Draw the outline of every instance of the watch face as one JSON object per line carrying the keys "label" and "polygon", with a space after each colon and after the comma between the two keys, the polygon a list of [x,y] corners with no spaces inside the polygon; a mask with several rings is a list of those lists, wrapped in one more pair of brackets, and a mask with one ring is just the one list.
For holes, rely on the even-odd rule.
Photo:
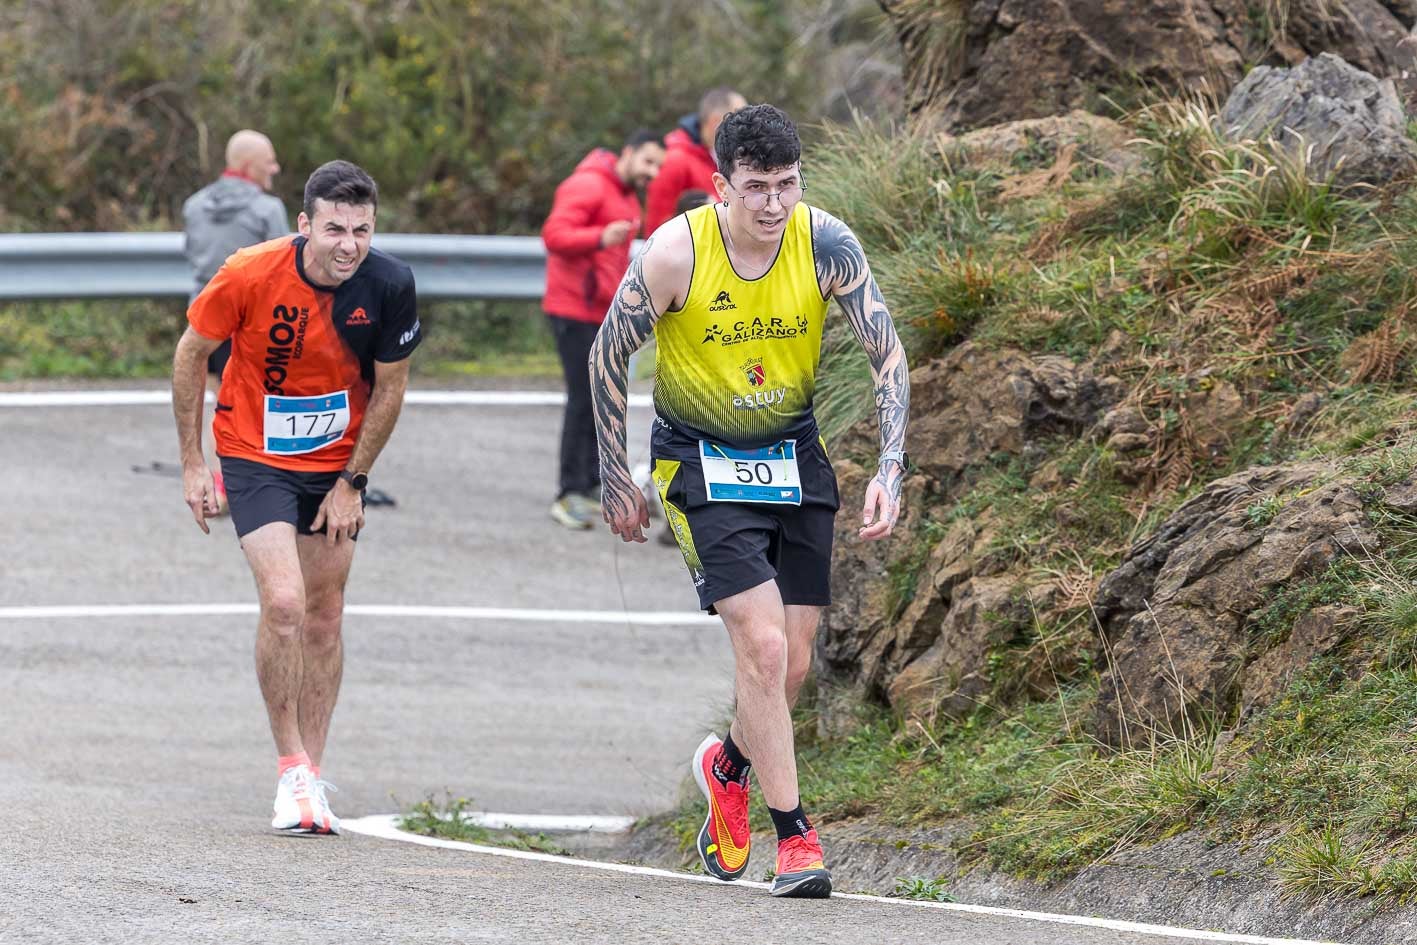
{"label": "watch face", "polygon": [[361,473],[355,473],[350,479],[350,484],[357,490],[363,491],[367,487],[368,478],[367,474]]}

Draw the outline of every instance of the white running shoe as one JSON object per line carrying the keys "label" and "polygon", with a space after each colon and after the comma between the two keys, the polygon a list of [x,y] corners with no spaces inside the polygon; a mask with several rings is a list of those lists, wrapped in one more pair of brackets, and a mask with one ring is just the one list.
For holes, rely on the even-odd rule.
{"label": "white running shoe", "polygon": [[286,770],[279,780],[273,808],[272,828],[285,833],[332,833],[330,822],[332,817],[317,787],[317,782],[307,765],[296,765]]}
{"label": "white running shoe", "polygon": [[319,803],[319,808],[325,819],[330,834],[340,835],[340,820],[331,810],[325,791],[339,792],[338,787],[327,781],[317,778],[315,784],[315,794]]}

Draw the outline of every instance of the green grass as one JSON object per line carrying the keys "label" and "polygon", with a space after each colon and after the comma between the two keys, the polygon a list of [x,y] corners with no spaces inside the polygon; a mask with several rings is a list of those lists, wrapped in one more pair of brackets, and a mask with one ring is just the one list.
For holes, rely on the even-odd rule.
{"label": "green grass", "polygon": [[897,898],[909,899],[921,901],[948,902],[957,901],[948,891],[944,877],[929,878],[913,876],[897,878],[894,890],[891,895]]}
{"label": "green grass", "polygon": [[16,303],[0,306],[0,381],[58,378],[152,378],[170,376],[173,350],[185,325],[183,304],[140,301],[111,301],[103,302],[50,302]]}
{"label": "green grass", "polygon": [[[179,301],[74,301],[16,303],[0,306],[0,381],[64,378],[164,378],[170,376],[172,353],[185,325],[185,306]],[[420,306],[426,339],[415,356],[414,371],[427,377],[560,377],[561,367],[544,315],[535,303],[432,302]]]}
{"label": "green grass", "polygon": [[475,844],[498,846],[520,850],[569,855],[567,851],[543,833],[531,834],[515,830],[495,830],[472,823],[464,817],[471,802],[466,798],[454,798],[450,793],[442,802],[436,801],[432,796],[411,806],[398,820],[399,828],[412,833]]}

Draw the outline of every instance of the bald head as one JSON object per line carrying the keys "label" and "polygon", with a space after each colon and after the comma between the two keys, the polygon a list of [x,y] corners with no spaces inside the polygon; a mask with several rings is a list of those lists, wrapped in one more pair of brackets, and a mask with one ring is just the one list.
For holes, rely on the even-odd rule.
{"label": "bald head", "polygon": [[266,135],[249,129],[239,131],[230,138],[226,147],[226,166],[228,170],[237,172],[251,179],[265,190],[271,190],[273,176],[280,171],[272,143]]}
{"label": "bald head", "polygon": [[739,92],[727,87],[720,87],[708,90],[701,98],[698,109],[701,143],[712,152],[717,130],[723,119],[730,112],[735,111],[746,106],[746,99]]}

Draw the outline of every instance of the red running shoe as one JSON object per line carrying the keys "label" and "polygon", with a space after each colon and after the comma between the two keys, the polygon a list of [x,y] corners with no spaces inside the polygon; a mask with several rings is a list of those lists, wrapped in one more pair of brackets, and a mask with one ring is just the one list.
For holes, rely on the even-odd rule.
{"label": "red running shoe", "polygon": [[816,830],[812,828],[805,837],[798,835],[779,842],[776,874],[770,889],[771,895],[778,897],[811,898],[827,898],[831,895],[832,885],[831,875],[824,866],[823,853]]}
{"label": "red running shoe", "polygon": [[748,816],[750,791],[735,781],[723,786],[713,774],[712,767],[723,742],[715,735],[709,734],[697,749],[692,767],[695,780],[708,801],[709,811],[704,824],[698,835],[696,846],[707,873],[726,882],[736,880],[746,871],[751,843]]}

